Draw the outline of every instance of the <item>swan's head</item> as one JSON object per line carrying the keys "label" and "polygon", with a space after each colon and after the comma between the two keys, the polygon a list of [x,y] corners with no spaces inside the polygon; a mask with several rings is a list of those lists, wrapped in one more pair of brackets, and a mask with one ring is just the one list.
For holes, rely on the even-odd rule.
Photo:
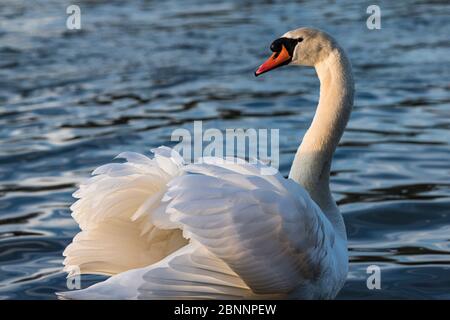
{"label": "swan's head", "polygon": [[256,70],[255,75],[256,76],[285,65],[291,65],[314,66],[327,57],[336,45],[336,44],[332,37],[325,33],[317,29],[309,28],[299,28],[285,33],[282,37],[275,40],[271,44],[270,49],[273,53],[269,59],[265,62]]}

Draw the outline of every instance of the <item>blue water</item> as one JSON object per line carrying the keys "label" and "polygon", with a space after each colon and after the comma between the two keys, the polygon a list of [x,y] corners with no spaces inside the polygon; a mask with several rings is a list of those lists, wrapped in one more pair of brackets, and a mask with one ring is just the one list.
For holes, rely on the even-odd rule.
{"label": "blue water", "polygon": [[[286,176],[298,144],[311,120],[318,97],[318,82],[313,70],[286,67],[258,78],[253,77],[254,69],[269,55],[268,44],[286,31],[301,26],[314,26],[332,33],[347,51],[353,64],[357,89],[354,112],[333,162],[332,190],[341,207],[347,226],[351,259],[349,278],[338,299],[420,298],[450,299],[450,42],[450,7],[446,1],[381,1],[382,30],[366,29],[366,9],[373,1],[213,1],[209,0],[167,1],[78,1],[82,12],[82,31],[69,31],[65,27],[67,1],[48,0],[44,1],[2,0],[0,12],[0,299],[55,299],[54,291],[66,290],[65,274],[61,272],[62,251],[78,230],[68,211],[75,188],[96,167],[107,162],[124,150],[149,153],[149,148],[170,143],[170,132],[181,127],[192,130],[192,120],[204,120],[204,126],[218,128],[280,128],[280,170]],[[372,263],[381,267],[381,290],[367,290],[365,269]],[[83,278],[83,287],[91,282]]]}

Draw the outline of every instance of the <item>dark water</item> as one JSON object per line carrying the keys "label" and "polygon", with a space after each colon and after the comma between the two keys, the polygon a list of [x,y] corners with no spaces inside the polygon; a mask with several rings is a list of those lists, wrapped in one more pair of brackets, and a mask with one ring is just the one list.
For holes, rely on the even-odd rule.
{"label": "dark water", "polygon": [[[180,127],[191,129],[193,119],[204,119],[204,126],[219,128],[280,128],[281,172],[287,174],[296,148],[312,117],[318,96],[318,82],[312,69],[285,68],[257,79],[253,75],[254,70],[267,56],[269,43],[287,30],[307,25],[321,28],[333,34],[347,50],[354,66],[357,89],[354,113],[334,160],[332,188],[344,214],[348,230],[351,261],[349,279],[338,298],[450,298],[450,96],[449,5],[444,1],[425,1],[379,2],[382,12],[382,30],[369,31],[366,27],[366,8],[372,1],[210,1],[77,1],[82,11],[82,31],[69,31],[65,29],[66,1],[2,0],[0,12],[0,298],[55,299],[54,292],[65,289],[65,275],[61,272],[62,252],[78,229],[68,212],[75,186],[97,166],[108,162],[119,153],[126,150],[148,153],[149,148],[169,143],[171,131]],[[366,286],[366,267],[372,264],[381,266],[381,290],[368,290]]]}

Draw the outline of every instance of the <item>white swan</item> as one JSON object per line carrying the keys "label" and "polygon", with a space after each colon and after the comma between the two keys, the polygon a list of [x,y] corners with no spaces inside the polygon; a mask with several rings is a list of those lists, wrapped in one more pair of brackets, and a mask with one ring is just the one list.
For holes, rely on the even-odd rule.
{"label": "white swan", "polygon": [[257,75],[285,64],[315,66],[321,84],[320,99],[314,119],[298,150],[288,180],[279,175],[261,175],[262,164],[250,164],[246,162],[224,162],[214,158],[205,159],[206,163],[186,165],[177,153],[163,146],[155,150],[153,160],[137,153],[123,153],[118,157],[127,159],[125,163],[108,164],[95,170],[92,178],[82,185],[74,196],[80,199],[71,207],[75,219],[82,230],[64,252],[66,270],[72,272],[112,275],[109,279],[82,290],[59,293],[62,298],[83,299],[200,299],[273,298],[334,298],[344,284],[348,269],[347,243],[344,222],[329,190],[329,175],[332,156],[347,123],[353,105],[353,82],[350,64],[345,54],[332,37],[321,31],[309,28],[301,28],[287,33],[272,43],[273,55],[256,71]]}

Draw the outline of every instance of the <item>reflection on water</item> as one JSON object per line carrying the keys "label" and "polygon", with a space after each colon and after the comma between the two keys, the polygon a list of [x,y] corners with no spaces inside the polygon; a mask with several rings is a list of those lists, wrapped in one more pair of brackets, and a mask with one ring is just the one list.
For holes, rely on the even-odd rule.
{"label": "reflection on water", "polygon": [[[448,29],[450,8],[445,1],[382,2],[382,30],[370,31],[365,28],[366,8],[370,3],[347,1],[332,2],[266,1],[183,1],[135,1],[124,4],[120,1],[79,1],[82,11],[82,32],[65,30],[65,1],[47,0],[36,1],[37,11],[29,1],[4,0],[0,10],[0,298],[34,298],[55,299],[54,292],[65,289],[65,276],[61,271],[62,251],[78,230],[68,210],[75,186],[97,166],[105,163],[124,150],[148,153],[149,148],[169,143],[171,131],[179,127],[191,129],[194,118],[204,120],[204,126],[220,128],[280,128],[281,171],[286,175],[298,144],[312,117],[318,96],[318,82],[312,69],[285,68],[257,79],[253,75],[254,68],[267,56],[270,42],[285,31],[301,25],[315,26],[331,32],[347,50],[353,63],[357,88],[354,114],[333,162],[332,188],[347,222],[351,260],[349,279],[338,298],[450,298],[450,161],[450,79]],[[382,272],[382,290],[372,292],[366,288],[366,267],[372,264],[380,265]],[[85,286],[93,279],[82,278]]]}

